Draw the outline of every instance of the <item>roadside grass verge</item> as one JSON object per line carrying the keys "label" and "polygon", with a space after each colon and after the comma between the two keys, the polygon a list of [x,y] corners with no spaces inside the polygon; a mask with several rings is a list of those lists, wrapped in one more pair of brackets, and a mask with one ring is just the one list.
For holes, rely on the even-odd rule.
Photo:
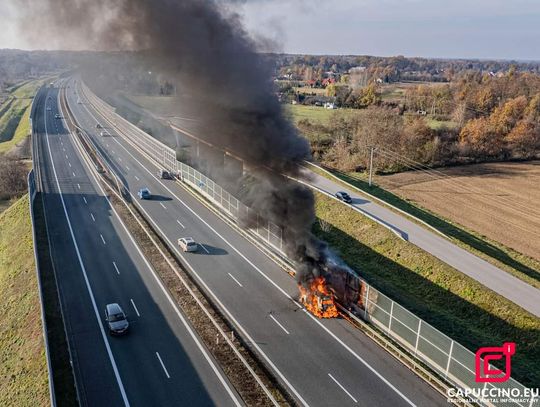
{"label": "roadside grass verge", "polygon": [[[369,186],[367,180],[363,179],[361,174],[347,174],[325,168],[341,180],[344,186],[352,185],[418,218],[437,229],[450,238],[454,243],[507,272],[535,287],[540,289],[540,262],[530,257],[516,251],[502,244],[492,240],[476,232],[455,223],[406,200],[376,185]],[[330,179],[335,180],[323,171],[311,166],[309,168],[320,175]]]}
{"label": "roadside grass verge", "polygon": [[[16,131],[23,116],[28,109],[36,92],[42,81],[37,80],[26,83],[18,88],[11,94],[12,98],[7,109],[2,109],[3,113],[0,117],[0,146],[5,142],[12,141],[16,135]],[[5,151],[9,148],[5,147]]]}
{"label": "roadside grass verge", "polygon": [[2,314],[0,321],[0,406],[16,406],[47,405],[49,401],[48,374],[45,355],[39,298],[35,269],[28,195],[25,195],[0,215],[0,307]]}
{"label": "roadside grass verge", "polygon": [[315,234],[326,242],[361,276],[376,288],[438,329],[474,352],[481,346],[498,346],[504,342],[514,341],[518,347],[512,367],[512,376],[526,385],[538,385],[540,381],[540,320],[513,303],[488,289],[419,248],[398,238],[389,231],[355,211],[321,194],[316,192],[316,215],[331,227],[323,229],[317,221],[314,227]]}
{"label": "roadside grass verge", "polygon": [[23,114],[20,118],[17,126],[14,133],[13,137],[8,141],[0,142],[0,155],[8,152],[20,142],[24,140],[28,135],[29,137],[30,127],[29,120],[31,107],[27,106]]}

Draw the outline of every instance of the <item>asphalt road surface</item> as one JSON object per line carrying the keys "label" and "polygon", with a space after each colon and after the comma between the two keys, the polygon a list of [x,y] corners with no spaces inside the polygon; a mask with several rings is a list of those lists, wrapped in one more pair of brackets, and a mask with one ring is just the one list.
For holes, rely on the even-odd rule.
{"label": "asphalt road surface", "polygon": [[[305,311],[297,302],[298,289],[294,280],[240,234],[203,205],[175,181],[159,179],[157,175],[159,168],[119,134],[108,121],[99,115],[82,95],[71,79],[67,95],[69,104],[80,126],[86,130],[135,196],[140,188],[149,187],[154,199],[140,201],[147,216],[166,237],[170,245],[174,246],[179,237],[192,236],[201,246],[197,253],[177,253],[222,311],[248,339],[249,343],[302,406],[350,406],[355,405],[378,406],[404,406],[408,405],[429,406],[447,406],[446,399],[361,332],[342,319],[320,320]],[[102,137],[96,126],[99,122],[112,135]],[[134,130],[117,120],[123,132]]]}
{"label": "asphalt road surface", "polygon": [[[183,322],[181,313],[174,305],[113,211],[99,186],[81,159],[70,135],[64,127],[64,120],[55,118],[56,114],[63,115],[58,106],[58,88],[47,88],[37,99],[33,124],[38,138],[45,211],[54,268],[61,297],[61,303],[71,349],[74,369],[80,399],[82,406],[180,406],[243,405],[242,401],[200,341]],[[124,337],[110,337],[104,323],[105,304],[118,302],[129,316],[130,332]]]}
{"label": "asphalt road surface", "polygon": [[493,291],[508,299],[540,318],[540,290],[502,270],[456,245],[447,239],[415,223],[385,207],[374,202],[368,197],[351,188],[347,189],[342,185],[311,171],[306,168],[302,168],[309,183],[333,195],[339,191],[344,191],[350,194],[353,201],[351,205],[359,211],[375,218],[381,222],[408,241],[430,253],[444,262],[477,281]]}

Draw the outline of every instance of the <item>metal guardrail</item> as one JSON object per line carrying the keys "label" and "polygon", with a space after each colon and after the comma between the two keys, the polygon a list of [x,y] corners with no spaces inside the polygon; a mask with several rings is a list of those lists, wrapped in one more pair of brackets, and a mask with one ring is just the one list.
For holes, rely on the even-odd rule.
{"label": "metal guardrail", "polygon": [[[516,388],[523,391],[526,387],[512,378],[502,383],[476,383],[475,378],[475,354],[415,315],[370,285],[357,275],[349,274],[345,283],[346,287],[359,287],[353,306],[356,315],[375,326],[387,336],[403,347],[415,358],[429,367],[450,386],[460,389],[505,389]],[[164,145],[115,113],[113,108],[101,100],[83,85],[86,97],[95,108],[118,128],[117,121],[121,121],[129,130],[123,129],[118,133],[129,138],[145,152],[151,159],[164,168],[175,171],[182,179],[208,198],[234,219],[239,219],[243,212],[251,210],[244,205],[213,181],[193,168],[176,160],[174,150]],[[282,231],[277,227],[273,229],[269,226],[257,227],[257,235],[283,255],[282,246]],[[540,400],[533,398],[527,402],[507,401],[499,403],[486,402],[482,405],[492,406],[527,407],[540,406]]]}
{"label": "metal guardrail", "polygon": [[50,401],[52,407],[56,407],[56,398],[54,390],[54,383],[48,337],[47,332],[48,332],[45,314],[43,294],[41,282],[41,276],[39,264],[39,260],[37,250],[37,238],[35,226],[34,211],[34,201],[37,194],[35,175],[33,168],[29,173],[27,178],[29,195],[29,206],[32,228],[33,248],[35,265],[38,288],[40,304],[40,308],[42,324],[42,335],[43,333],[45,352],[47,365]]}

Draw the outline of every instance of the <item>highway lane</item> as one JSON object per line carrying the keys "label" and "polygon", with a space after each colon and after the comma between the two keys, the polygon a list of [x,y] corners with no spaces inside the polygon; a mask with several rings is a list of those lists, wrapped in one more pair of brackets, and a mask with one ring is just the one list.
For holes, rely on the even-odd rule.
{"label": "highway lane", "polygon": [[[72,349],[77,382],[83,405],[95,406],[110,405],[207,405],[242,406],[242,402],[189,325],[182,322],[183,317],[111,208],[103,192],[81,159],[70,134],[64,128],[63,121],[53,117],[58,113],[57,89],[49,89],[46,104],[52,110],[46,110],[45,104],[37,107],[34,122],[38,133],[44,186],[44,202],[52,250],[52,257],[62,298],[62,306]],[[120,338],[109,337],[104,329],[103,316],[105,304],[117,301],[128,314],[131,325],[129,335]]]}
{"label": "highway lane", "polygon": [[[294,300],[298,294],[295,282],[273,262],[175,182],[159,180],[156,175],[158,168],[150,162],[136,149],[116,134],[88,103],[77,104],[78,95],[68,91],[68,102],[81,126],[85,128],[121,175],[133,193],[146,185],[159,199],[141,202],[143,208],[172,244],[178,237],[192,235],[210,252],[203,249],[197,254],[177,254],[185,261],[228,316],[250,336],[250,342],[281,377],[300,401],[307,405],[353,405],[358,403],[369,405],[446,405],[446,400],[363,334],[341,319],[320,321],[305,312]],[[99,120],[113,136],[101,137],[96,126]]]}
{"label": "highway lane", "polygon": [[384,222],[407,240],[433,255],[456,269],[540,318],[540,290],[454,244],[449,240],[425,228],[379,204],[352,188],[347,188],[335,181],[326,178],[306,168],[302,168],[308,182],[316,187],[333,195],[339,191],[347,191],[353,200],[352,206],[361,212],[366,213]]}

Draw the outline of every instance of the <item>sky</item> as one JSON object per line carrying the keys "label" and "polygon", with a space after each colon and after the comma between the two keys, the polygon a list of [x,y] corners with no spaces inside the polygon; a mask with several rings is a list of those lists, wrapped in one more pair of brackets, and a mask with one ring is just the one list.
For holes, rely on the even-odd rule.
{"label": "sky", "polygon": [[[247,31],[255,36],[270,38],[275,45],[272,51],[307,54],[354,54],[388,56],[396,55],[429,57],[534,60],[540,60],[540,0],[279,0],[217,0],[224,3],[242,15]],[[29,43],[17,31],[12,19],[17,11],[17,2],[0,0],[0,48],[44,49],[57,48],[55,40],[44,38],[41,43]]]}

